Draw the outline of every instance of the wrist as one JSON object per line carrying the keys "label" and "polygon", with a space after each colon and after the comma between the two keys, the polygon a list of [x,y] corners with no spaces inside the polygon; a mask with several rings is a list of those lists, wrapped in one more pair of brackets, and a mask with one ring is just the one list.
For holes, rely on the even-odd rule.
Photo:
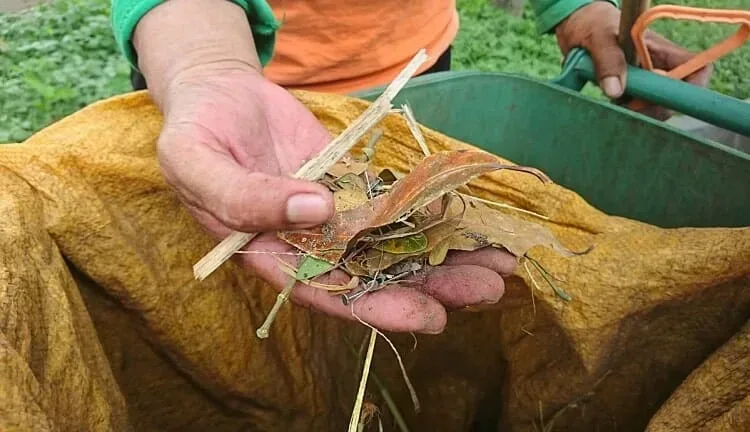
{"label": "wrist", "polygon": [[593,14],[597,19],[602,11],[617,10],[616,0],[593,0],[581,6],[573,11],[553,27],[553,31],[558,39],[563,38],[568,34],[571,27],[575,27],[580,24],[581,19],[587,19],[593,11]]}
{"label": "wrist", "polygon": [[[157,102],[166,119],[192,119],[197,120],[200,113],[193,112],[194,108],[209,104],[213,104],[218,100],[234,100],[238,103],[247,103],[249,98],[259,97],[262,93],[259,89],[267,82],[261,71],[240,61],[234,60],[222,60],[209,63],[204,63],[179,69],[166,84]],[[240,102],[235,100],[239,87],[249,91],[243,91],[244,101]]]}
{"label": "wrist", "polygon": [[173,81],[192,74],[202,74],[212,71],[243,69],[261,72],[261,65],[257,55],[251,29],[243,9],[234,3],[224,0],[169,0],[151,10],[140,20],[133,33],[133,44],[138,56],[138,66],[147,80],[151,92],[157,104],[163,105],[168,89]]}

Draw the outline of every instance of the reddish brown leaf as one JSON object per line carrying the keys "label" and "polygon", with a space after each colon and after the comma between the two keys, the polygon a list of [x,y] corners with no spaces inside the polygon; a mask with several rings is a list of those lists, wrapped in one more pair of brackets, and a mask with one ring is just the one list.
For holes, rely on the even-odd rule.
{"label": "reddish brown leaf", "polygon": [[500,164],[495,156],[483,151],[457,151],[436,153],[423,159],[408,175],[395,182],[391,190],[358,207],[336,214],[332,221],[322,226],[313,229],[278,233],[281,239],[314,256],[336,264],[347,250],[360,238],[376,228],[392,224],[405,215],[430,203],[481,174],[500,169],[528,170],[526,168]]}

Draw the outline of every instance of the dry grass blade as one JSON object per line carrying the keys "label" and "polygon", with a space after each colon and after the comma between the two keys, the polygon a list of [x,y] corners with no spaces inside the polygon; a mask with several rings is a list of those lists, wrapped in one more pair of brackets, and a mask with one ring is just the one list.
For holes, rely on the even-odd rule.
{"label": "dry grass blade", "polygon": [[421,150],[425,156],[430,156],[431,153],[422,134],[413,112],[408,104],[404,104],[402,107],[403,113],[406,119],[407,124],[412,134],[420,147]]}
{"label": "dry grass blade", "polygon": [[[410,432],[410,431],[398,407],[390,394],[388,389],[375,371],[371,371],[371,377],[373,381],[379,389],[382,397],[393,417],[393,420],[401,432]],[[362,346],[359,351],[355,348],[349,339],[345,337],[345,341],[354,357],[360,360],[361,356],[361,352],[364,348],[365,343],[363,342]],[[416,343],[416,336],[415,338],[415,345]]]}
{"label": "dry grass blade", "polygon": [[391,341],[391,340],[373,326],[363,320],[354,312],[353,303],[351,305],[351,312],[353,317],[362,324],[366,326],[383,338],[388,343],[395,355],[399,364],[400,369],[414,406],[415,412],[419,413],[421,409],[419,400],[413,385],[409,378],[401,356],[395,346]]}
{"label": "dry grass blade", "polygon": [[515,211],[536,217],[545,220],[549,220],[549,217],[532,211],[516,207],[506,204],[492,201],[465,194],[459,192],[458,194],[467,199],[480,202],[488,205],[511,210]]}
{"label": "dry grass blade", "polygon": [[[386,89],[343,133],[331,141],[320,154],[303,165],[295,174],[296,178],[314,181],[319,179],[365,135],[370,129],[387,115],[392,107],[391,101],[428,57],[425,50],[421,49],[417,54]],[[256,236],[256,233],[249,233],[233,232],[193,266],[194,277],[198,280],[204,280]]]}
{"label": "dry grass blade", "polygon": [[349,425],[348,432],[357,432],[359,423],[364,395],[369,374],[377,335],[377,331],[373,328],[371,328],[369,343],[358,391],[355,401],[355,403]]}

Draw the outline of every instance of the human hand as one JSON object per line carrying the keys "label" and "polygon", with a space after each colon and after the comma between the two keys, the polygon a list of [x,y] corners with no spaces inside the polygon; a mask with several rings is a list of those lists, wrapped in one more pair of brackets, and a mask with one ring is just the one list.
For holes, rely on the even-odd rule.
{"label": "human hand", "polygon": [[[591,55],[596,71],[597,82],[604,93],[611,99],[618,99],[623,96],[626,80],[626,59],[618,43],[620,10],[610,3],[603,1],[596,1],[577,10],[555,28],[557,42],[564,56],[574,48],[579,47],[586,49]],[[645,41],[655,68],[668,71],[690,60],[694,54],[652,31],[646,31]],[[713,70],[713,66],[709,65],[685,78],[686,82],[703,87],[707,86]],[[663,121],[672,115],[664,108],[651,105],[641,112]]]}
{"label": "human hand", "polygon": [[[296,265],[291,246],[277,238],[273,231],[303,228],[321,224],[331,217],[334,209],[331,193],[320,184],[292,179],[291,175],[307,160],[315,156],[331,139],[327,131],[307,109],[287,91],[263,78],[257,63],[247,52],[218,54],[216,46],[236,47],[243,44],[235,37],[244,30],[247,40],[253,41],[246,23],[241,22],[214,24],[202,31],[197,29],[214,7],[235,7],[228,2],[211,3],[211,7],[193,6],[198,0],[172,0],[152,10],[139,25],[135,42],[151,92],[164,114],[164,126],[157,145],[160,164],[165,177],[190,212],[217,240],[226,237],[232,230],[264,233],[255,238],[246,252],[236,257],[242,266],[266,280],[279,291],[290,279],[279,267],[278,258]],[[515,258],[498,250],[488,249],[477,252],[450,254],[443,266],[432,268],[408,285],[394,286],[372,293],[347,306],[324,290],[300,284],[293,290],[292,301],[331,315],[352,320],[356,317],[383,330],[434,333],[442,331],[447,319],[447,311],[477,304],[498,302],[504,290],[502,275],[511,273],[515,265]],[[236,26],[238,32],[227,35],[228,41],[212,47],[201,55],[200,40],[191,40],[189,35],[175,37],[172,43],[164,43],[164,30],[178,14],[163,8],[178,8],[181,3],[200,14],[199,24],[188,25],[182,16],[174,28],[190,28],[190,34],[206,35],[210,30]],[[187,42],[190,48],[181,61],[172,62],[157,45],[164,44],[173,49]],[[334,271],[317,281],[330,284],[345,284],[349,278],[341,271]],[[227,20],[228,8],[221,16]]]}

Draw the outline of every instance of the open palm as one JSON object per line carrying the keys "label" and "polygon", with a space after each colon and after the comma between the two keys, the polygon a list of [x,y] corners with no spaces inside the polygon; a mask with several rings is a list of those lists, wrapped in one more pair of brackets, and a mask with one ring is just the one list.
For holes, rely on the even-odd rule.
{"label": "open palm", "polygon": [[[277,239],[274,230],[297,229],[319,225],[331,217],[334,210],[332,195],[326,188],[315,183],[292,179],[291,175],[307,160],[315,156],[331,139],[327,131],[305,107],[284,89],[270,82],[251,69],[234,68],[226,70],[195,71],[173,86],[165,114],[166,122],[158,146],[160,162],[167,181],[173,186],[191,214],[217,239],[225,238],[232,230],[266,233],[257,237],[249,247],[254,253],[238,255],[242,264],[280,290],[290,278],[279,269],[278,257],[297,265],[297,257],[286,255],[293,248]],[[497,302],[504,291],[502,275],[511,273],[516,263],[513,257],[498,250],[489,249],[471,253],[457,253],[449,256],[444,266],[429,269],[417,285],[395,286],[372,293],[347,306],[326,291],[299,284],[292,297],[293,301],[335,316],[350,319],[357,317],[384,330],[435,333],[442,331],[447,319],[446,311],[476,304]],[[320,282],[335,284],[347,283],[348,275],[335,270]]]}

